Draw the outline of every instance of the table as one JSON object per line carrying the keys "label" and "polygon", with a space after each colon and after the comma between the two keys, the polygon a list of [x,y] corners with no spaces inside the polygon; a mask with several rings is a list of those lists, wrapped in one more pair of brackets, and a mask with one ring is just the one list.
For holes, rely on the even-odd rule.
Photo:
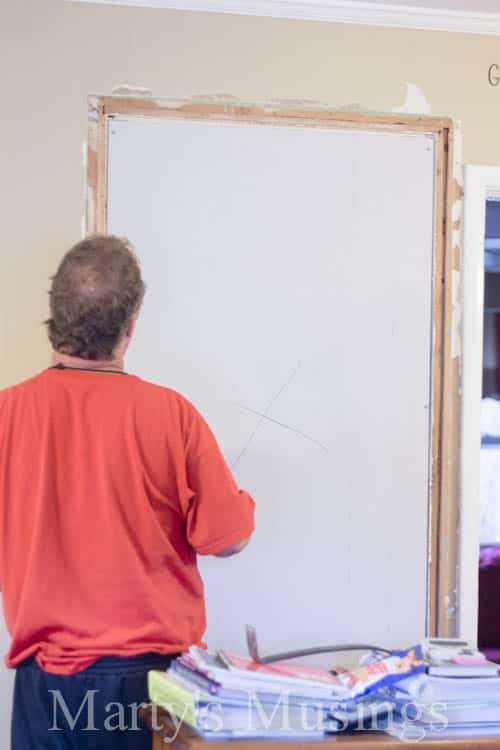
{"label": "table", "polygon": [[182,726],[172,742],[176,729],[168,713],[160,707],[148,705],[140,709],[140,718],[153,730],[153,739],[152,750],[164,750],[168,748],[175,750],[233,750],[236,745],[241,746],[242,750],[372,750],[402,750],[407,747],[417,750],[500,750],[500,736],[496,737],[435,739],[426,739],[406,743],[384,733],[360,732],[331,736],[323,740],[300,742],[281,742],[261,740],[243,740],[227,742],[204,741],[187,725]]}

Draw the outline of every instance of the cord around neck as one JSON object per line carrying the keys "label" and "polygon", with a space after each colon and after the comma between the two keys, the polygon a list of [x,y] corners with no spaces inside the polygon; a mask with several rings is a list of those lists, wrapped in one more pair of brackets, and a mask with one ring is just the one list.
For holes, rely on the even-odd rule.
{"label": "cord around neck", "polygon": [[59,363],[52,366],[48,369],[63,370],[79,371],[88,372],[93,372],[105,374],[112,374],[127,375],[127,373],[122,370],[105,369],[93,368],[75,367],[64,365],[63,363]]}

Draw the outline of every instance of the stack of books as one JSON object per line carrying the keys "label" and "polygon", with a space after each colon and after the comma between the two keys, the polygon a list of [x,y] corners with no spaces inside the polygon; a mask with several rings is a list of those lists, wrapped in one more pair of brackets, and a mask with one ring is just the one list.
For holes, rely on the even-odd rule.
{"label": "stack of books", "polygon": [[392,699],[397,702],[400,709],[391,729],[400,739],[419,740],[426,738],[468,736],[500,736],[500,677],[457,678],[435,677],[428,675],[414,682],[409,690],[405,691],[405,685],[401,684],[391,689]]}
{"label": "stack of books", "polygon": [[424,668],[422,660],[415,660],[415,649],[379,660],[352,672],[334,673],[319,667],[312,667],[290,662],[256,663],[247,658],[223,651],[212,654],[194,647],[173,662],[168,672],[149,672],[149,693],[151,701],[167,710],[177,728],[185,723],[206,739],[256,738],[314,740],[323,738],[325,734],[352,729],[363,729],[389,714],[393,708],[385,696],[376,689],[384,682],[402,679],[416,669],[421,672]]}
{"label": "stack of books", "polygon": [[423,650],[427,663],[427,674],[400,682],[390,688],[390,695],[399,710],[393,727],[394,731],[401,739],[420,740],[426,737],[491,736],[500,735],[500,678],[498,674],[498,665],[489,661],[467,641],[435,639],[424,643]]}
{"label": "stack of books", "polygon": [[149,694],[152,702],[165,708],[174,719],[187,724],[206,739],[221,739],[261,737],[315,740],[322,738],[327,730],[335,677],[326,670],[300,670],[300,676],[290,667],[285,673],[272,666],[263,666],[251,671],[242,666],[241,658],[227,654],[212,654],[193,648],[172,663],[168,673],[153,672],[149,673]]}
{"label": "stack of books", "polygon": [[449,677],[493,677],[498,676],[498,665],[487,660],[484,654],[478,650],[467,640],[434,638],[425,640],[422,646],[423,654],[428,666],[427,673],[434,676]]}

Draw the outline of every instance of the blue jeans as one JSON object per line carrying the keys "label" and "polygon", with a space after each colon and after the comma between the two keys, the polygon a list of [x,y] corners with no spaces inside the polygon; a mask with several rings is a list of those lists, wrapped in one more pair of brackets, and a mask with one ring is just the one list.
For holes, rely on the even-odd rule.
{"label": "blue jeans", "polygon": [[71,750],[97,748],[103,750],[151,750],[151,732],[142,725],[137,715],[139,704],[148,702],[147,673],[151,669],[162,670],[167,669],[173,657],[154,654],[147,654],[130,658],[108,657],[100,659],[87,669],[74,675],[55,675],[44,672],[33,659],[28,659],[17,667],[15,679],[11,750]]}

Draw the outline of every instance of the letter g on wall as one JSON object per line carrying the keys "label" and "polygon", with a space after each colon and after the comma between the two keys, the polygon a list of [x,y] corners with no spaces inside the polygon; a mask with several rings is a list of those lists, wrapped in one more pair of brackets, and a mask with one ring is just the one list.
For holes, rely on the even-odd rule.
{"label": "letter g on wall", "polygon": [[500,66],[497,64],[492,64],[488,71],[488,80],[490,85],[495,87],[499,85],[500,81],[500,77],[498,74],[500,70]]}

